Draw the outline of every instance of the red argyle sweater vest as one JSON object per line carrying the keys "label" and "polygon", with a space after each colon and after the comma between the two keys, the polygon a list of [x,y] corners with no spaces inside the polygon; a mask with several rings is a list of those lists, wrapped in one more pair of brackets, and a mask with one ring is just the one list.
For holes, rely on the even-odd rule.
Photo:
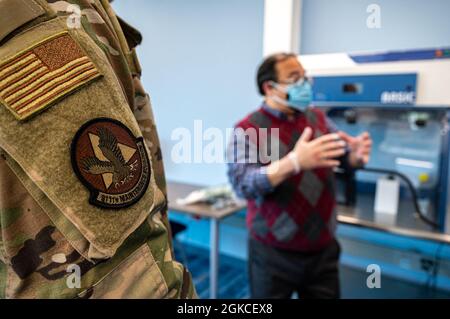
{"label": "red argyle sweater vest", "polygon": [[[290,178],[277,187],[274,192],[255,200],[248,200],[247,225],[253,238],[268,245],[283,249],[304,252],[311,252],[320,250],[326,247],[334,238],[336,222],[335,207],[335,183],[334,174],[331,169],[316,169],[309,171],[304,171]],[[329,133],[326,118],[323,112],[317,109],[310,109],[300,114],[292,121],[278,118],[262,108],[248,116],[236,126],[245,130],[251,128],[258,130],[266,127],[269,136],[272,128],[279,128],[279,154],[281,159],[292,150],[305,128],[309,126],[314,130],[314,138]],[[265,139],[269,141],[257,141],[257,143],[263,143],[269,151],[272,144],[269,139]],[[256,144],[259,148],[262,144]]]}

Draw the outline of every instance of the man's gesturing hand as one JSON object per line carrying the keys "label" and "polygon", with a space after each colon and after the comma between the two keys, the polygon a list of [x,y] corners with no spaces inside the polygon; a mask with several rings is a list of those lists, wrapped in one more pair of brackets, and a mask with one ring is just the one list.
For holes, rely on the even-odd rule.
{"label": "man's gesturing hand", "polygon": [[373,145],[372,139],[369,133],[365,132],[356,137],[353,137],[343,132],[338,132],[339,136],[345,141],[346,141],[350,149],[350,153],[349,160],[350,164],[354,167],[360,167],[366,165],[370,161],[370,157],[372,150],[372,143]]}
{"label": "man's gesturing hand", "polygon": [[311,141],[313,132],[311,128],[307,127],[298,141],[293,151],[302,170],[309,170],[317,168],[329,167],[330,168],[339,166],[340,162],[335,159],[345,155],[345,142],[341,140],[338,134],[328,134]]}
{"label": "man's gesturing hand", "polygon": [[296,144],[294,150],[282,159],[271,164],[266,169],[266,173],[271,184],[275,188],[287,179],[303,170],[311,170],[317,168],[327,167],[331,168],[339,166],[340,162],[335,159],[345,154],[345,142],[339,139],[339,135],[335,134],[328,134],[311,141],[313,133],[312,128],[306,128]]}

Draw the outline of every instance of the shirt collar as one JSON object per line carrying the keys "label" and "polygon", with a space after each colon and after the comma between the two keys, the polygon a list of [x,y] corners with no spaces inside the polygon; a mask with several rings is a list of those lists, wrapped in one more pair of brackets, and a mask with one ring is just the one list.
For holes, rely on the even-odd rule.
{"label": "shirt collar", "polygon": [[[262,109],[270,114],[275,117],[279,119],[287,121],[289,120],[289,116],[282,112],[271,107],[265,102],[262,105]],[[303,113],[299,111],[295,113],[295,118],[297,118]]]}

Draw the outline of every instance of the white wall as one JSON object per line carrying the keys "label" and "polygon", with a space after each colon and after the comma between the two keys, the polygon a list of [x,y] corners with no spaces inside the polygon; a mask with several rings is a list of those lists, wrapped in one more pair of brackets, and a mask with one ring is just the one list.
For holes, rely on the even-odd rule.
{"label": "white wall", "polygon": [[262,52],[264,1],[260,0],[187,0],[135,0],[131,1],[114,1],[113,5],[119,15],[143,32],[144,42],[138,51],[144,71],[143,78],[145,87],[151,94],[159,132],[162,143],[167,179],[176,181],[211,185],[227,182],[226,166],[221,164],[176,164],[171,160],[170,153],[175,142],[170,140],[173,130],[181,126],[193,130],[194,120],[203,119],[204,128],[215,127],[224,130],[231,127],[248,113],[259,106],[260,99],[257,93],[255,81],[256,69],[262,58]]}

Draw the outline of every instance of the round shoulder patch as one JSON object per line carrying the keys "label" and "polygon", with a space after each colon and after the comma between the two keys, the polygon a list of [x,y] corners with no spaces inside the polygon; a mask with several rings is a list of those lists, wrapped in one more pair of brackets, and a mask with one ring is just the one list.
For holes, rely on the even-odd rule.
{"label": "round shoulder patch", "polygon": [[73,139],[71,149],[71,159],[73,168],[80,181],[90,190],[90,197],[89,201],[92,205],[103,208],[114,209],[126,208],[136,203],[144,194],[148,187],[151,175],[151,170],[147,152],[144,145],[143,138],[136,138],[130,130],[119,121],[107,118],[98,118],[88,122],[81,127]]}

